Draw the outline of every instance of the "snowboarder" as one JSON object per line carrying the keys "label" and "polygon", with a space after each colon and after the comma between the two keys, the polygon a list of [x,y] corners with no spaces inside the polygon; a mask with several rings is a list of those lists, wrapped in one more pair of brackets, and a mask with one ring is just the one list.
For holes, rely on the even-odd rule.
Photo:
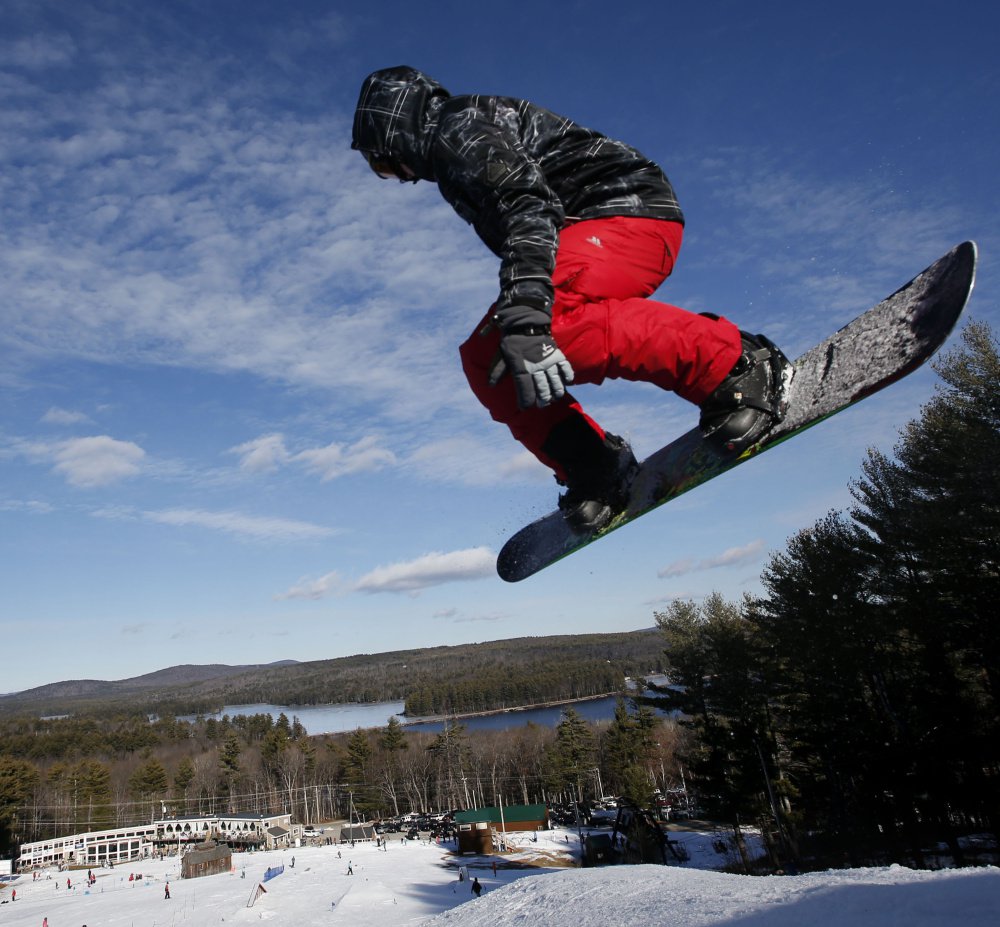
{"label": "snowboarder", "polygon": [[481,895],[482,887],[478,879],[478,877],[474,877],[471,887],[471,892],[476,895],[477,898]]}
{"label": "snowboarder", "polygon": [[701,431],[717,448],[734,455],[759,440],[775,424],[784,358],[765,337],[745,334],[721,316],[692,313],[648,298],[672,271],[683,236],[684,216],[664,171],[636,150],[523,100],[491,96],[454,96],[422,72],[402,65],[373,72],[364,80],[354,118],[352,144],[381,178],[436,181],[442,195],[500,259],[500,296],[460,350],[463,368],[475,395],[567,488],[558,505],[573,529],[590,532],[601,529],[624,507],[637,464],[627,441],[604,431],[567,392],[568,383],[599,383],[609,377],[651,382],[700,406]]}

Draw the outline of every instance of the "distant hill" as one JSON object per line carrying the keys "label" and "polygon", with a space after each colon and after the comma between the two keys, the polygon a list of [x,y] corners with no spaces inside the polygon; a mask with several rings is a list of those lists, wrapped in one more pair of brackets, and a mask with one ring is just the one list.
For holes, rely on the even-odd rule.
{"label": "distant hill", "polygon": [[288,660],[258,665],[181,665],[118,681],[73,680],[54,683],[0,697],[0,715],[48,716],[66,714],[191,714],[216,712],[227,705],[266,703],[295,706],[356,702],[365,703],[406,700],[435,711],[468,711],[510,706],[512,699],[527,702],[598,694],[620,687],[624,678],[662,670],[663,639],[659,630],[520,638],[501,641],[370,654],[304,662]]}
{"label": "distant hill", "polygon": [[20,702],[72,699],[112,698],[120,694],[181,686],[229,677],[270,667],[294,665],[296,661],[275,661],[269,664],[233,665],[216,664],[202,665],[184,664],[117,681],[93,680],[71,680],[48,684],[8,695],[0,696],[0,705],[5,700]]}

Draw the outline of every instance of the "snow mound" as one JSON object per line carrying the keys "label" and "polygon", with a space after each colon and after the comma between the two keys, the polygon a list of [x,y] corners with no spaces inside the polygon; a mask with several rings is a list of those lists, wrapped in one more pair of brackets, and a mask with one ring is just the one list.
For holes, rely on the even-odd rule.
{"label": "snow mound", "polygon": [[880,927],[896,924],[912,927],[983,927],[1000,923],[1000,869],[971,869],[931,872],[910,870],[900,867],[832,871],[794,876],[749,877],[722,873],[648,866],[551,872],[540,878],[522,879],[483,895],[477,900],[445,912],[424,923],[429,927],[524,927],[529,924],[550,927],[582,927],[630,923],[679,927],[734,925],[741,927]]}

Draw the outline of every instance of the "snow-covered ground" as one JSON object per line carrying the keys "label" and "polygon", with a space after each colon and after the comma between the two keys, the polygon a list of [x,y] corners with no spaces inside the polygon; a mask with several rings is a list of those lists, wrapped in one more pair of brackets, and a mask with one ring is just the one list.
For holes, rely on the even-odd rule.
{"label": "snow-covered ground", "polygon": [[[796,876],[746,877],[711,870],[726,862],[711,846],[718,835],[692,832],[672,835],[685,845],[691,860],[682,866],[622,866],[593,869],[572,868],[580,846],[572,831],[539,832],[537,842],[523,834],[514,853],[501,857],[456,857],[447,846],[390,839],[384,850],[372,845],[311,847],[235,856],[233,872],[191,880],[179,880],[176,858],[94,870],[98,880],[90,890],[84,888],[86,871],[44,873],[38,881],[26,875],[0,890],[0,926],[9,927],[59,927],[191,927],[262,922],[299,927],[396,927],[400,925],[463,927],[597,927],[629,923],[675,927],[845,927],[887,927],[961,927],[1000,924],[1000,868],[916,872],[899,867],[836,871]],[[266,883],[266,893],[247,906],[267,868],[284,865],[284,872]],[[478,899],[470,893],[470,879],[477,876],[484,890]],[[469,878],[459,881],[460,867],[467,867]]]}

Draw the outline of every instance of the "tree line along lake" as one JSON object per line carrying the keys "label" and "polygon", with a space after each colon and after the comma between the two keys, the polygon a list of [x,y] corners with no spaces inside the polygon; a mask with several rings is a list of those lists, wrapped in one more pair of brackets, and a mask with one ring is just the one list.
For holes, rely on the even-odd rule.
{"label": "tree line along lake", "polygon": [[[384,727],[393,716],[409,731],[439,733],[447,723],[461,722],[469,730],[507,730],[531,723],[552,727],[558,724],[565,709],[571,706],[586,722],[612,721],[618,695],[606,695],[600,697],[479,713],[463,714],[454,717],[410,718],[403,715],[405,703],[401,701],[370,703],[350,703],[307,706],[281,706],[268,703],[226,706],[216,713],[206,714],[197,717],[220,719],[224,716],[250,716],[264,713],[276,719],[281,714],[300,723],[309,735],[331,734]],[[189,716],[180,720],[194,720],[196,716]]]}

